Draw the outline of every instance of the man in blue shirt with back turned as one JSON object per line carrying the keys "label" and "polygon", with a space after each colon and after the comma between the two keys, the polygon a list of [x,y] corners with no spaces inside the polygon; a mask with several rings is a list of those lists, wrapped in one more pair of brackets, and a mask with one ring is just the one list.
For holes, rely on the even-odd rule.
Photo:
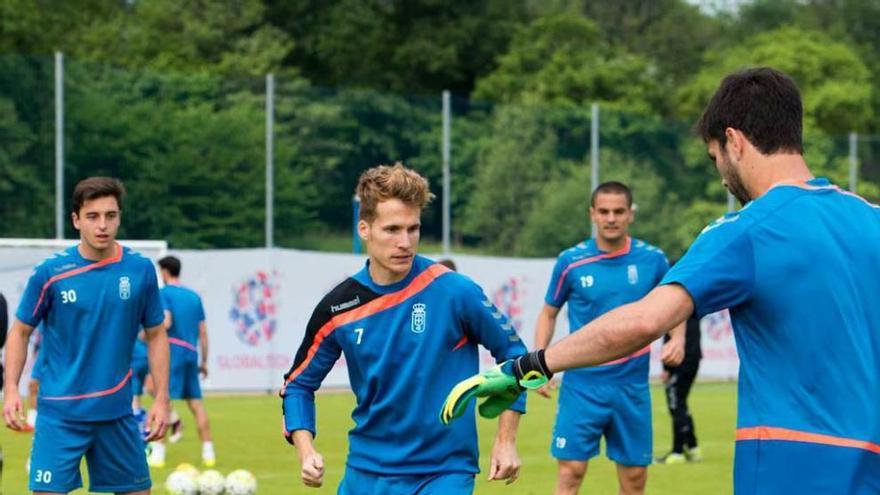
{"label": "man in blue shirt with back turned", "polygon": [[116,242],[124,190],[120,180],[103,177],[93,177],[79,182],[74,189],[72,208],[73,225],[80,233],[80,243],[56,254],[37,266],[27,283],[9,337],[6,359],[9,368],[6,380],[7,395],[4,405],[4,418],[8,427],[18,431],[22,426],[22,402],[17,390],[27,351],[27,340],[36,325],[43,323],[43,339],[40,353],[44,359],[38,401],[39,412],[33,444],[29,487],[35,494],[68,492],[81,487],[80,462],[85,455],[89,471],[90,491],[135,495],[149,495],[151,485],[142,439],[131,411],[130,360],[137,333],[143,327],[148,338],[149,357],[156,388],[156,400],[150,414],[151,438],[161,438],[166,427],[169,405],[167,385],[168,347],[156,273],[148,259]]}
{"label": "man in blue shirt with back turned", "polygon": [[877,495],[880,491],[880,306],[877,302],[880,285],[880,208],[811,174],[802,156],[802,105],[799,90],[789,76],[769,68],[755,68],[726,76],[696,126],[728,190],[745,206],[707,226],[680,261],[666,275],[661,285],[640,301],[613,310],[549,349],[518,358],[511,367],[517,376],[545,376],[572,367],[593,365],[631,353],[695,312],[699,317],[729,307],[740,360],[734,486],[736,495],[771,494]]}
{"label": "man in blue shirt with back turned", "polygon": [[[179,259],[173,256],[165,256],[158,262],[164,284],[161,293],[167,316],[168,337],[171,353],[171,368],[169,382],[171,400],[184,400],[195,418],[199,435],[202,442],[202,462],[207,467],[213,467],[216,461],[214,448],[211,437],[209,420],[202,399],[199,376],[207,377],[208,343],[206,319],[201,297],[193,290],[180,283],[181,263]],[[151,467],[163,467],[165,462],[165,445],[161,442],[155,442],[148,461]],[[172,425],[181,421],[172,417]]]}
{"label": "man in blue shirt with back turned", "polygon": [[[650,391],[648,381],[650,347],[646,346],[631,355],[596,367],[573,369],[564,374],[550,452],[559,461],[556,495],[576,494],[587,471],[589,459],[598,455],[601,437],[605,438],[607,456],[616,463],[621,495],[643,494],[647,479],[647,467],[652,461],[653,440]],[[596,236],[562,252],[558,257],[545,297],[545,304],[536,323],[535,342],[537,348],[544,348],[551,342],[560,308],[567,304],[570,330],[575,332],[594,319],[617,307],[640,299],[657,285],[668,270],[668,260],[661,250],[643,241],[629,236],[629,227],[635,216],[631,191],[624,183],[610,181],[599,185],[593,192],[590,202],[590,217],[597,230]],[[663,347],[661,359],[676,365],[683,357],[684,327],[680,325],[670,331],[671,341]],[[545,387],[538,392],[549,397]]]}
{"label": "man in blue shirt with back turned", "polygon": [[[361,175],[356,191],[361,202],[358,231],[367,248],[369,258],[364,268],[328,293],[315,309],[282,390],[285,435],[299,450],[302,480],[307,486],[318,487],[323,483],[324,463],[312,444],[315,433],[314,393],[343,352],[357,404],[352,415],[355,425],[349,434],[349,453],[339,494],[438,495],[473,493],[478,464],[477,434],[473,405],[463,413],[467,418],[447,427],[439,422],[437,412],[450,386],[479,370],[478,343],[488,348],[499,362],[527,352],[510,321],[488,299],[472,280],[417,254],[422,209],[431,197],[426,179],[400,164],[371,168]],[[520,413],[524,411],[524,396],[515,392],[510,396],[511,407],[499,406],[494,412],[500,415],[498,432],[490,461],[489,479],[516,480],[520,464],[514,442]]]}

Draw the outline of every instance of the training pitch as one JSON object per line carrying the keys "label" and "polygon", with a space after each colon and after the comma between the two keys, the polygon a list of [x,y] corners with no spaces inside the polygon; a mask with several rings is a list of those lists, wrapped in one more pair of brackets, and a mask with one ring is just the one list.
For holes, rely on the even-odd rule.
{"label": "training pitch", "polygon": [[[208,396],[206,400],[218,458],[217,469],[226,474],[235,469],[247,469],[256,475],[259,484],[258,495],[333,494],[343,473],[353,396],[349,393],[317,394],[318,434],[315,445],[324,457],[326,470],[324,486],[319,489],[306,488],[300,481],[298,460],[295,450],[283,440],[281,432],[280,401],[276,396]],[[669,494],[732,494],[732,475],[736,398],[736,385],[732,383],[695,384],[689,400],[696,425],[697,434],[705,459],[700,463],[667,466],[655,465],[649,468],[647,493],[656,495]],[[511,485],[486,481],[488,463],[496,422],[480,419],[479,424],[482,472],[477,478],[475,494],[541,495],[552,493],[556,476],[556,462],[548,455],[556,402],[533,394],[529,397],[528,412],[521,421],[517,443],[522,465],[520,480]],[[2,495],[23,495],[28,493],[24,465],[33,435],[16,433],[4,428],[2,435],[3,463]],[[188,462],[200,467],[200,449],[192,417],[182,403],[176,405],[185,422],[184,437],[178,444],[169,444],[165,469],[152,469],[155,495],[165,495],[164,480],[179,463]],[[617,492],[616,469],[606,457],[602,454],[591,462],[581,493],[609,494]],[[660,454],[669,449],[671,428],[662,387],[652,386],[655,454]],[[83,489],[72,493],[81,494],[89,493]]]}

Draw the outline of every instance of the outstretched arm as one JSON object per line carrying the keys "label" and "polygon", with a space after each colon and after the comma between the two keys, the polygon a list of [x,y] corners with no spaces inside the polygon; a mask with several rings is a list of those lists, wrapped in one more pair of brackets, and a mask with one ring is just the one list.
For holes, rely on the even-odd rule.
{"label": "outstretched arm", "polygon": [[619,307],[592,321],[580,331],[575,332],[547,349],[543,356],[550,371],[556,372],[578,367],[595,366],[630,354],[646,346],[666,332],[684,322],[694,312],[694,305],[690,295],[684,288],[676,284],[658,286],[639,301]]}

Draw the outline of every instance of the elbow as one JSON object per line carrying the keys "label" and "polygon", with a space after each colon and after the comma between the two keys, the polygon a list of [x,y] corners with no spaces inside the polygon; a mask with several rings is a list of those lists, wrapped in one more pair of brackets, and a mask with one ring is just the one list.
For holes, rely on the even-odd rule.
{"label": "elbow", "polygon": [[638,316],[634,325],[636,333],[641,337],[641,340],[651,342],[659,338],[667,332],[666,324],[660,318],[653,315],[643,313]]}

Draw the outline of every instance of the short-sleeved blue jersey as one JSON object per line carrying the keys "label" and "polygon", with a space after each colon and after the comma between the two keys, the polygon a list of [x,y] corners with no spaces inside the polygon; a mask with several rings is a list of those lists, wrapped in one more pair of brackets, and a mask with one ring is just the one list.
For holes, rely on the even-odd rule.
{"label": "short-sleeved blue jersey", "polygon": [[161,289],[161,294],[165,309],[171,313],[171,325],[168,331],[168,335],[171,352],[171,360],[172,366],[187,362],[197,362],[198,356],[199,324],[205,320],[205,314],[200,296],[193,290],[179,285],[169,284]]}
{"label": "short-sleeved blue jersey", "polygon": [[[707,226],[685,255],[664,278],[663,284],[679,284],[689,292],[700,316],[729,307],[741,363],[739,375],[737,449],[744,443],[759,442],[752,450],[758,466],[782,445],[797,446],[801,455],[814,457],[838,482],[832,491],[825,490],[828,480],[816,473],[788,473],[797,493],[879,493],[846,488],[868,480],[860,477],[857,471],[873,469],[873,488],[880,490],[880,380],[880,210],[859,197],[843,191],[821,178],[798,184],[781,183],[739,211],[727,215]],[[738,465],[755,465],[737,457]],[[775,472],[772,477],[786,476],[786,472]]]}
{"label": "short-sleeved blue jersey", "polygon": [[[285,431],[305,429],[315,433],[314,392],[342,353],[345,357],[357,405],[353,412],[355,427],[350,431],[348,465],[354,468],[380,474],[423,474],[457,472],[474,473],[479,472],[476,423],[472,403],[462,419],[445,426],[439,421],[439,412],[446,396],[456,383],[479,372],[478,344],[486,346],[498,362],[524,354],[526,349],[508,318],[492,304],[477,285],[468,278],[426,258],[417,255],[410,273],[400,282],[387,286],[376,285],[369,277],[368,267],[340,284],[319,303],[307,327],[307,332],[282,389]],[[523,412],[524,395],[512,408]]]}
{"label": "short-sleeved blue jersey", "polygon": [[[567,303],[570,332],[575,332],[599,316],[622,305],[639,300],[658,284],[668,269],[668,262],[664,253],[658,248],[638,239],[627,238],[625,247],[613,252],[602,252],[592,238],[562,252],[557,259],[545,298],[545,303],[558,309]],[[564,377],[565,383],[602,384],[646,383],[649,371],[649,348],[647,347],[627,357],[600,366],[567,370]]]}
{"label": "short-sleeved blue jersey", "polygon": [[21,322],[34,327],[43,322],[43,338],[40,352],[44,357],[38,406],[41,413],[64,419],[94,421],[114,419],[131,413],[130,368],[134,340],[141,327],[150,328],[161,324],[164,318],[155,271],[150,261],[130,249],[117,245],[116,254],[99,262],[83,259],[76,245],[52,256],[36,267],[27,284],[16,315]]}

